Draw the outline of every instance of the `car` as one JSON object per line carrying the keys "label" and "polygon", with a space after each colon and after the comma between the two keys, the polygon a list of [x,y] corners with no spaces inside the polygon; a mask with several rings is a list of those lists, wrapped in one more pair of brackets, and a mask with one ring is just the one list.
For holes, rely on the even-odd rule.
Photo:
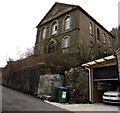
{"label": "car", "polygon": [[120,92],[118,91],[108,91],[104,92],[104,93],[102,97],[104,103],[118,104],[120,104]]}

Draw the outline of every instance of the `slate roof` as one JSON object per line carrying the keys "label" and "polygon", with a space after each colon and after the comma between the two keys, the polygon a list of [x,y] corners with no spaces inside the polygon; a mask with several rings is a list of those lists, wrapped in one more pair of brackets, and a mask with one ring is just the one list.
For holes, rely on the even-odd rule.
{"label": "slate roof", "polygon": [[[40,22],[36,27],[37,28],[46,23],[64,14],[73,10],[77,9],[77,8],[81,11],[87,16],[100,27],[105,31],[112,37],[115,39],[115,37],[106,29],[98,22],[91,16],[82,8],[78,5],[74,5],[62,3],[56,2],[55,3],[52,7]],[[52,12],[56,5],[61,5],[62,7],[62,5],[67,7],[68,8],[64,9],[65,11],[61,13],[60,12],[55,16],[50,16],[46,21],[46,17],[50,14],[48,13]]]}

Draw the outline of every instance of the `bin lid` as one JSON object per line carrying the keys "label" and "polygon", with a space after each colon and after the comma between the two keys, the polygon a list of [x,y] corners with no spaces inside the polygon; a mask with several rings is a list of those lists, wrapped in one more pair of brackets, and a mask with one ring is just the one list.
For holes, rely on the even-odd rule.
{"label": "bin lid", "polygon": [[67,88],[63,86],[60,86],[56,88],[60,89],[67,89]]}

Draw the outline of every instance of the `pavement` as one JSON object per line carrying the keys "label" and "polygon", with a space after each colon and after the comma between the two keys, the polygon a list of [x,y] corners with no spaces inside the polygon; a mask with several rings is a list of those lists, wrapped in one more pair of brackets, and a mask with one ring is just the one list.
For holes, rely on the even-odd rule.
{"label": "pavement", "polygon": [[119,113],[120,113],[120,107],[113,105],[107,105],[102,103],[88,104],[74,104],[62,103],[50,102],[45,100],[45,102],[46,102],[53,105],[61,108],[66,110],[73,111],[119,111]]}

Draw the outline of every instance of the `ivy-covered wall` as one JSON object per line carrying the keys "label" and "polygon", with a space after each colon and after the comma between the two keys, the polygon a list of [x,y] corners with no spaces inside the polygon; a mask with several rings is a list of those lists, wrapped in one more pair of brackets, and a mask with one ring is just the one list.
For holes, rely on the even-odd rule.
{"label": "ivy-covered wall", "polygon": [[68,71],[65,72],[66,76],[66,86],[69,90],[69,103],[88,103],[89,101],[89,93],[88,89],[89,91],[88,86],[89,88],[88,84],[89,85],[88,81],[88,77],[89,73],[88,70],[84,69],[86,68],[79,67],[77,68],[72,68]]}

